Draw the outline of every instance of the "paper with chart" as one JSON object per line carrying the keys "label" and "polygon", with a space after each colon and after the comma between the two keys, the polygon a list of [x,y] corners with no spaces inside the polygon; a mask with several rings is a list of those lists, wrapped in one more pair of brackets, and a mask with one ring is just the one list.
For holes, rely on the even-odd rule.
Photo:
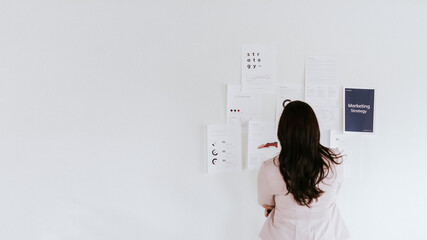
{"label": "paper with chart", "polygon": [[275,45],[250,44],[248,45],[242,45],[242,87],[246,90],[258,90],[273,91],[276,86],[276,49]]}
{"label": "paper with chart", "polygon": [[226,172],[240,172],[242,168],[242,143],[241,126],[228,124],[229,125],[207,125],[207,153],[208,173],[212,174]]}
{"label": "paper with chart", "polygon": [[321,56],[308,56],[306,59],[305,88],[305,101],[313,107],[318,118],[321,130],[336,130],[340,129],[340,107],[339,103],[340,87],[337,78],[337,60],[335,57]]}
{"label": "paper with chart", "polygon": [[362,139],[360,135],[348,134],[344,134],[340,131],[330,131],[330,148],[338,148],[339,151],[343,156],[344,178],[361,178],[363,169],[363,158]]}
{"label": "paper with chart", "polygon": [[304,101],[304,89],[302,85],[300,84],[285,84],[287,85],[282,85],[278,86],[277,92],[276,95],[276,123],[278,124],[285,105],[286,104],[291,101],[297,100]]}
{"label": "paper with chart", "polygon": [[253,120],[260,120],[261,116],[261,95],[256,92],[246,91],[242,91],[241,85],[227,85],[227,123],[232,124],[241,124],[246,128],[248,121]]}
{"label": "paper with chart", "polygon": [[248,169],[259,168],[262,162],[266,160],[279,154],[281,149],[277,136],[276,129],[274,121],[250,121],[248,125]]}

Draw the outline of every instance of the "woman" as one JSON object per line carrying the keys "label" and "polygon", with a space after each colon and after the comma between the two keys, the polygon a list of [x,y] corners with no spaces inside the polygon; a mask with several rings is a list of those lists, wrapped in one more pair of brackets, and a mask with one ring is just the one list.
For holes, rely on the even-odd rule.
{"label": "woman", "polygon": [[300,101],[292,101],[286,105],[280,119],[278,129],[278,136],[282,149],[279,155],[264,162],[261,166],[258,176],[258,201],[266,210],[267,219],[260,233],[261,239],[272,240],[276,239],[285,240],[344,240],[349,238],[349,234],[344,222],[336,205],[336,198],[341,186],[343,177],[341,161],[341,156],[319,143],[320,137],[319,125],[314,112],[308,104]]}

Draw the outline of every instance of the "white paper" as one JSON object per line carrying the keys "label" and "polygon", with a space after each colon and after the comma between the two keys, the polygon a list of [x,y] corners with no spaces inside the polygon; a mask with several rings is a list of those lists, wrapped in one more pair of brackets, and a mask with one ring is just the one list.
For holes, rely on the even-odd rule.
{"label": "white paper", "polygon": [[337,83],[337,60],[335,57],[325,56],[306,56],[306,84],[311,85],[328,85]]}
{"label": "white paper", "polygon": [[260,89],[269,91],[273,91],[276,86],[276,49],[275,45],[249,44],[251,45],[242,45],[242,86],[244,90],[253,89]]}
{"label": "white paper", "polygon": [[311,105],[325,106],[335,106],[339,105],[339,88],[337,78],[337,62],[336,58],[332,57],[323,57],[308,56],[306,59],[305,88],[305,101]]}
{"label": "white paper", "polygon": [[242,91],[241,86],[239,85],[227,85],[227,124],[241,124],[246,128],[248,121],[253,120],[260,120],[261,116],[261,94],[254,92]]}
{"label": "white paper", "polygon": [[278,124],[279,121],[284,108],[284,102],[292,101],[297,100],[304,101],[304,93],[303,86],[298,84],[288,84],[286,85],[280,85],[277,90],[276,99],[276,123]]}
{"label": "white paper", "polygon": [[259,168],[262,162],[279,154],[281,149],[279,142],[277,138],[277,134],[275,125],[275,121],[250,121],[248,127],[248,169]]}
{"label": "white paper", "polygon": [[337,80],[337,60],[333,57],[322,57],[310,56],[306,58],[305,90],[305,100],[314,110],[318,119],[320,128],[324,131],[340,129],[340,107],[339,103],[340,87]]}
{"label": "white paper", "polygon": [[325,130],[335,130],[340,129],[339,124],[340,126],[340,118],[341,116],[339,111],[339,107],[316,106],[315,106],[312,106],[318,120],[320,129]]}
{"label": "white paper", "polygon": [[217,173],[230,172],[240,172],[242,168],[242,144],[241,125],[232,125],[207,125],[207,153],[208,173],[213,174]]}
{"label": "white paper", "polygon": [[320,133],[321,135],[320,140],[320,144],[321,144],[326,147],[330,147],[330,130],[321,130]]}
{"label": "white paper", "polygon": [[339,132],[334,130],[330,132],[330,148],[336,148],[340,151],[343,156],[344,178],[362,178],[363,164],[362,139],[360,135],[344,134],[340,131]]}
{"label": "white paper", "polygon": [[308,102],[310,105],[327,106],[335,106],[335,107],[339,105],[339,96],[340,88],[338,85],[334,84],[316,85],[312,85],[306,84],[305,92],[307,104]]}

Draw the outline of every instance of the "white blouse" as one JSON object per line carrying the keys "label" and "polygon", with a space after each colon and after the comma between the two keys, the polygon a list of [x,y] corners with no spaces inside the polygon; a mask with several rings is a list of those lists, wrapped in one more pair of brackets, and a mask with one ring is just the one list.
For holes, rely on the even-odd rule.
{"label": "white blouse", "polygon": [[273,240],[277,239],[284,240],[347,240],[350,236],[337,206],[336,205],[336,198],[341,188],[343,177],[343,173],[342,164],[338,165],[334,165],[333,171],[330,171],[327,177],[321,182],[319,186],[324,192],[318,199],[313,201],[310,208],[298,204],[295,200],[292,194],[286,195],[287,191],[285,183],[279,169],[278,156],[263,162],[260,168],[258,176],[258,201],[260,205],[267,205],[274,206],[274,208],[267,218],[259,235],[262,240]]}

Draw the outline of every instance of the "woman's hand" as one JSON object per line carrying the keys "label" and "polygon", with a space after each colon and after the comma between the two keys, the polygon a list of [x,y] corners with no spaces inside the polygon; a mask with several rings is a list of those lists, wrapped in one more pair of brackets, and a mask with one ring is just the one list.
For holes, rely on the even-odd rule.
{"label": "woman's hand", "polygon": [[261,206],[264,208],[265,208],[265,212],[264,213],[265,217],[269,217],[268,216],[273,209],[274,209],[274,206],[264,205]]}

